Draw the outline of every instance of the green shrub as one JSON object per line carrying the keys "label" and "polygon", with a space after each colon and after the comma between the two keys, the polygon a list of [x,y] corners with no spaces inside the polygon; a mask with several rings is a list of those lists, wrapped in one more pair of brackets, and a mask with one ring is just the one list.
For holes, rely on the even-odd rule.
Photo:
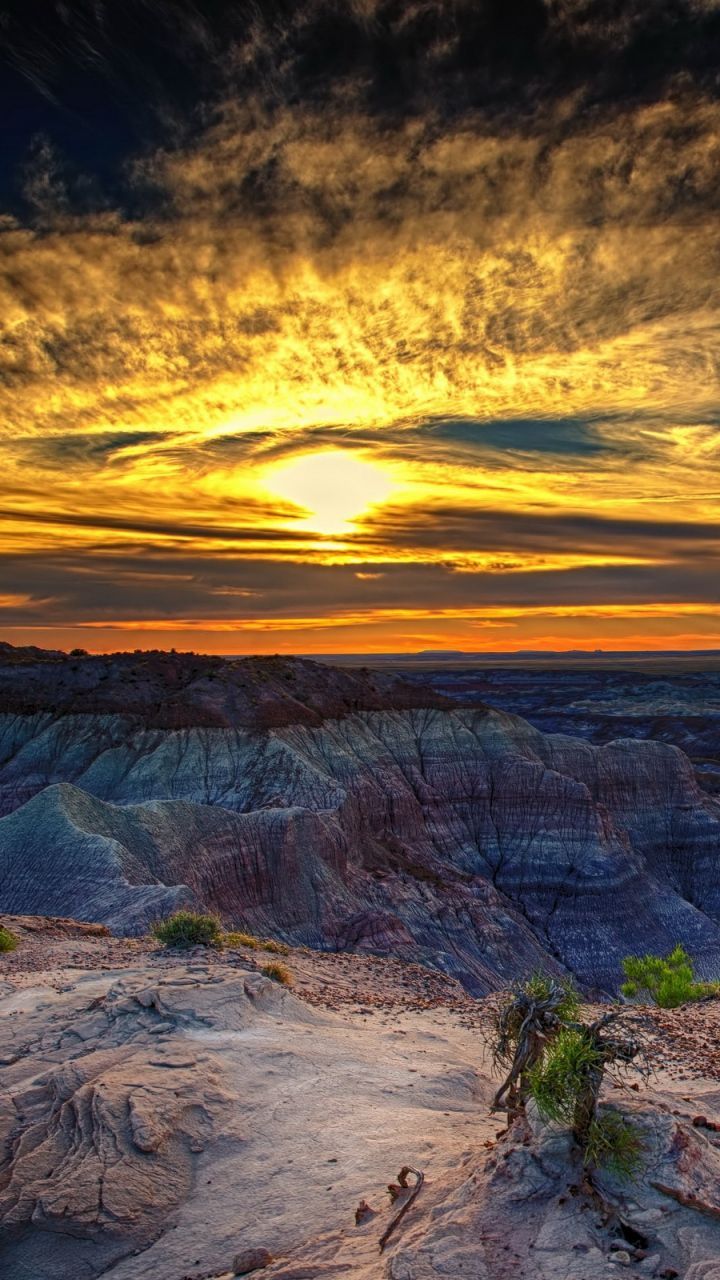
{"label": "green shrub", "polygon": [[578,993],[570,979],[563,979],[558,981],[537,970],[522,986],[522,992],[531,999],[540,1001],[548,999],[553,988],[559,985],[563,992],[563,999],[554,1009],[556,1016],[562,1021],[572,1021],[578,1014],[580,1007],[580,999]]}
{"label": "green shrub", "polygon": [[693,962],[682,946],[678,945],[665,958],[648,954],[641,957],[627,956],[622,963],[626,981],[621,987],[622,994],[631,999],[650,1001],[664,1008],[671,1008],[716,992],[720,989],[720,984],[714,983],[694,982]]}
{"label": "green shrub", "polygon": [[167,947],[186,948],[198,945],[215,946],[220,944],[222,937],[220,923],[216,917],[187,911],[180,911],[152,925],[152,932],[156,939]]}
{"label": "green shrub", "polygon": [[0,925],[0,953],[7,953],[15,950],[18,945],[18,941],[15,935],[8,929]]}
{"label": "green shrub", "polygon": [[261,971],[263,975],[285,986],[291,986],[293,983],[293,978],[290,970],[285,965],[280,962],[271,962],[263,967]]}
{"label": "green shrub", "polygon": [[588,1073],[602,1065],[602,1057],[583,1031],[565,1027],[552,1040],[543,1057],[529,1073],[530,1094],[542,1119],[558,1123],[573,1124],[578,1100],[585,1086]]}
{"label": "green shrub", "polygon": [[641,1136],[636,1127],[631,1124],[616,1110],[608,1109],[597,1114],[590,1125],[585,1153],[585,1165],[604,1169],[622,1179],[631,1179],[637,1175],[641,1169],[644,1144]]}

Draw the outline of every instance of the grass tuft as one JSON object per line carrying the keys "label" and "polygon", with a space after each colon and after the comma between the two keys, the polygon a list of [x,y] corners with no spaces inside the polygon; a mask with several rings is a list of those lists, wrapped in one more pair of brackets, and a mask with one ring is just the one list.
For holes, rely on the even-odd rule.
{"label": "grass tuft", "polygon": [[243,932],[231,931],[223,935],[222,944],[228,947],[243,947],[254,950],[258,949],[271,953],[285,956],[289,954],[290,948],[285,944],[272,940],[264,940]]}
{"label": "grass tuft", "polygon": [[291,971],[285,965],[280,962],[270,962],[262,968],[261,972],[265,976],[285,986],[293,986],[293,977]]}
{"label": "grass tuft", "polygon": [[631,1180],[637,1176],[642,1168],[644,1145],[641,1133],[616,1110],[608,1109],[599,1113],[591,1122],[585,1153],[585,1165],[602,1168],[624,1180]]}
{"label": "grass tuft", "polygon": [[260,948],[265,951],[271,953],[286,956],[290,953],[290,947],[283,943],[271,939],[259,942]]}
{"label": "grass tuft", "polygon": [[231,931],[224,934],[222,940],[223,946],[228,947],[243,947],[249,949],[257,949],[260,945],[259,940],[252,935],[243,932]]}

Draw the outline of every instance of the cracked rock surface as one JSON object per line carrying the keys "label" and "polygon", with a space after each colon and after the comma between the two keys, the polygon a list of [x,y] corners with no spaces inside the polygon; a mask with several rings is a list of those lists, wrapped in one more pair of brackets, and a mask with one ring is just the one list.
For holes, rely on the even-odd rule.
{"label": "cracked rock surface", "polygon": [[[685,1280],[715,1280],[720,1244],[720,1056],[699,1051],[680,1080],[664,1065],[663,1045],[689,1048],[683,1010],[646,1014],[655,1028],[656,1074],[603,1095],[643,1132],[643,1171],[637,1182],[621,1184],[603,1174],[588,1189],[567,1136],[531,1120],[506,1131],[488,1107],[496,1086],[483,1042],[494,999],[475,1001],[452,980],[394,959],[293,951],[286,959],[296,983],[291,992],[263,977],[256,954],[239,951],[168,954],[132,940],[99,937],[68,921],[48,921],[41,953],[42,922],[13,920],[21,946],[0,962],[0,1275],[9,1280],[203,1280],[231,1276],[234,1258],[271,1257],[257,1274],[276,1280],[589,1280],[610,1276],[657,1277],[674,1271]],[[406,1163],[425,1172],[424,1186],[381,1255],[377,1244],[404,1196],[391,1203],[386,1188]],[[720,1029],[720,1000],[703,1005],[705,1033],[716,1046]],[[356,1224],[355,1210],[363,1200],[372,1210]]]}

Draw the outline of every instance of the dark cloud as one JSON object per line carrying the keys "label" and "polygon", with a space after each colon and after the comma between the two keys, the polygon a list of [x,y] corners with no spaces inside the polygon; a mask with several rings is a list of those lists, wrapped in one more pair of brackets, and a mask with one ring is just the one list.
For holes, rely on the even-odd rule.
{"label": "dark cloud", "polygon": [[432,547],[438,551],[486,553],[492,551],[512,551],[542,555],[562,553],[683,558],[690,550],[695,556],[705,548],[720,550],[720,526],[714,521],[650,520],[553,511],[470,510],[457,505],[447,506],[437,504],[421,509],[385,508],[357,538],[360,543],[396,546],[408,550]]}
{"label": "dark cloud", "polygon": [[226,620],[332,618],[343,614],[374,613],[399,610],[421,611],[430,619],[437,613],[476,611],[491,617],[494,610],[546,610],[606,606],[620,609],[663,604],[671,611],[689,600],[714,612],[720,604],[720,550],[708,564],[689,562],[667,565],[614,565],[504,573],[458,572],[447,566],[368,562],[366,578],[357,579],[363,565],[298,565],[266,560],[212,560],[187,555],[181,563],[148,547],[141,561],[135,556],[94,554],[91,574],[83,557],[3,557],[0,567],[5,592],[30,595],[30,602],[2,609],[3,624],[15,627],[39,621],[34,601],[42,602],[42,622],[47,625],[162,619],[204,619],[208,626]]}
{"label": "dark cloud", "polygon": [[[720,83],[717,76],[720,5],[711,0],[245,0],[6,1],[1,16],[0,112],[9,124],[5,188],[0,188],[0,426],[5,452],[3,530],[25,558],[5,562],[9,617],[88,618],[281,618],[357,610],[435,610],[717,600],[720,251]],[[292,521],[299,509],[272,500],[266,470],[290,454],[350,450],[393,474],[393,505],[377,506],[334,544]]]}
{"label": "dark cloud", "polygon": [[[238,523],[226,526],[210,523],[198,524],[186,519],[167,520],[107,514],[75,514],[64,512],[39,511],[27,512],[17,508],[0,508],[0,521],[19,522],[30,525],[68,527],[86,530],[117,531],[135,534],[155,534],[167,539],[196,539],[251,544],[257,542],[307,542],[307,535],[278,527],[243,526]],[[259,503],[247,502],[235,505],[240,509],[244,506],[255,517],[264,514],[271,516],[277,514],[274,508],[263,508]]]}
{"label": "dark cloud", "polygon": [[[42,133],[68,157],[76,198],[98,197],[97,179],[118,196],[127,159],[162,139],[185,140],[207,120],[207,103],[234,98],[261,103],[266,112],[285,105],[319,107],[351,99],[358,108],[388,120],[427,118],[455,120],[470,113],[532,121],[542,107],[573,94],[578,103],[569,127],[582,126],[583,114],[665,96],[680,80],[715,94],[720,15],[715,4],[680,0],[586,0],[396,0],[202,0],[126,0],[118,5],[90,0],[4,0],[2,20],[4,74],[0,79],[0,106],[11,125],[9,158],[26,161],[28,142]],[[238,198],[265,211],[279,189],[271,156],[246,173]]]}
{"label": "dark cloud", "polygon": [[9,438],[4,442],[8,452],[12,452],[45,469],[94,468],[110,462],[127,449],[136,449],[142,446],[163,444],[168,448],[172,442],[167,433],[144,431],[108,431],[90,435],[77,432],[65,435],[39,436],[28,438]]}

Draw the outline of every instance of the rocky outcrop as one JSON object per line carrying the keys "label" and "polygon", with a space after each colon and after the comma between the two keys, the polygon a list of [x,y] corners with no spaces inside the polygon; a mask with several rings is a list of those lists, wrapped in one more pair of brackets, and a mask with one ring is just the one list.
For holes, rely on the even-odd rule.
{"label": "rocky outcrop", "polygon": [[[198,951],[180,956],[112,938],[56,936],[57,922],[50,922],[44,960],[27,936],[13,955],[19,964],[0,973],[0,1272],[4,1280],[98,1280],[232,1280],[234,1259],[262,1259],[267,1280],[518,1280],[602,1280],[610,1274],[711,1280],[720,1251],[720,1113],[717,1000],[708,1003],[678,1081],[664,1066],[665,1046],[687,1030],[685,1010],[643,1015],[655,1072],[649,1079],[630,1070],[624,1091],[606,1081],[600,1105],[620,1110],[640,1139],[641,1176],[627,1183],[596,1169],[589,1185],[567,1131],[530,1117],[506,1130],[489,1108],[498,1082],[487,1041],[496,1001],[472,1002],[455,984],[395,960],[294,951],[287,958],[296,986],[291,992],[262,976],[251,951]],[[378,1244],[404,1203],[386,1191],[406,1164],[425,1172],[424,1186],[380,1253]],[[85,967],[68,967],[79,945]],[[370,1209],[355,1217],[362,1200]]]}
{"label": "rocky outcrop", "polygon": [[238,1082],[229,1068],[231,1042],[268,1021],[291,1014],[297,1027],[317,1021],[317,1016],[259,973],[213,973],[197,963],[168,970],[131,970],[120,976],[90,974],[39,1001],[35,990],[14,1001],[0,991],[0,1018],[4,1030],[0,1070],[0,1269],[6,1277],[96,1275],[126,1255],[144,1250],[166,1230],[169,1218],[192,1193],[202,1155],[221,1135],[225,1150],[241,1154],[243,1138]]}
{"label": "rocky outcrop", "polygon": [[[227,923],[320,948],[386,950],[445,969],[475,991],[485,991],[543,963],[572,970],[588,987],[615,988],[622,956],[630,951],[661,950],[683,941],[707,974],[720,970],[720,804],[700,790],[686,756],[670,745],[622,740],[602,746],[537,731],[515,716],[485,708],[391,707],[353,709],[322,719],[316,709],[335,681],[335,672],[300,662],[297,683],[306,682],[303,716],[270,728],[197,724],[167,730],[135,716],[40,710],[0,718],[0,911],[79,916],[136,934],[179,905],[202,904],[219,913]],[[309,695],[310,667],[319,691]]]}

